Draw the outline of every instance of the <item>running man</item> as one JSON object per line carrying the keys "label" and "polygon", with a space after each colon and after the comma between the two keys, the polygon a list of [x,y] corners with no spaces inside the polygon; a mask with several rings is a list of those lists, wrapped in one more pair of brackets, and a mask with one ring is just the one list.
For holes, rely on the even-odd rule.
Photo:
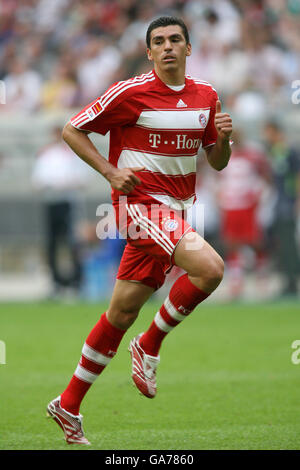
{"label": "running man", "polygon": [[[153,293],[163,285],[166,275],[174,264],[185,271],[175,282],[166,300],[157,313],[147,331],[132,339],[129,346],[132,362],[132,378],[139,391],[149,399],[156,395],[156,370],[160,360],[159,352],[163,339],[174,328],[217,288],[223,277],[224,262],[210,245],[188,225],[184,218],[184,212],[195,201],[196,159],[201,143],[211,167],[219,171],[226,167],[230,157],[230,136],[233,128],[230,115],[222,112],[217,93],[208,83],[185,75],[186,59],[192,53],[187,29],[182,20],[171,17],[161,17],[150,24],[146,36],[148,60],[155,62],[151,72],[114,84],[100,97],[86,107],[66,124],[63,131],[63,138],[78,156],[108,180],[112,188],[112,199],[119,231],[127,236],[127,243],[120,264],[112,297],[108,308],[87,337],[79,363],[69,384],[62,394],[50,402],[47,408],[48,413],[63,429],[67,443],[89,444],[83,433],[80,405],[89,388],[115,355],[124,334],[136,319],[141,308]],[[88,136],[91,131],[105,135],[110,130],[109,160],[100,155]]]}

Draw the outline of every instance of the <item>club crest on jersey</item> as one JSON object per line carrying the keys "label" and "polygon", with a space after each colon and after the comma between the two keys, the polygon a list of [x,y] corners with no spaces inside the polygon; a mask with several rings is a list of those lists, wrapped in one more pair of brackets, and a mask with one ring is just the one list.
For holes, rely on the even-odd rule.
{"label": "club crest on jersey", "polygon": [[164,229],[169,232],[171,232],[175,231],[178,227],[178,221],[174,219],[169,219],[164,222]]}
{"label": "club crest on jersey", "polygon": [[207,121],[205,114],[201,113],[199,116],[199,121],[202,127],[206,127]]}

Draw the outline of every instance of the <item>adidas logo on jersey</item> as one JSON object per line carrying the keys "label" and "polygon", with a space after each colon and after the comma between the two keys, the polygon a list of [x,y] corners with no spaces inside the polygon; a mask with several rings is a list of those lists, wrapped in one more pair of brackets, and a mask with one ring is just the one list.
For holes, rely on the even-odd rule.
{"label": "adidas logo on jersey", "polygon": [[187,107],[187,105],[182,101],[184,100],[180,99],[177,104],[176,107]]}

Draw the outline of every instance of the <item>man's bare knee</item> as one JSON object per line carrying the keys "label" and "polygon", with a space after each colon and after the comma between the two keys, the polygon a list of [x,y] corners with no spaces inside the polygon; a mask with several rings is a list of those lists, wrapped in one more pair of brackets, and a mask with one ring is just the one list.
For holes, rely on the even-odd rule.
{"label": "man's bare knee", "polygon": [[224,263],[221,257],[218,255],[213,257],[206,261],[205,266],[201,263],[193,267],[188,274],[191,281],[198,287],[208,293],[213,292],[218,286],[223,279],[224,271]]}
{"label": "man's bare knee", "polygon": [[107,313],[107,318],[115,327],[126,330],[133,324],[137,317],[141,308],[149,297],[153,293],[154,289],[140,283],[136,283],[128,281],[117,280],[112,297]]}
{"label": "man's bare knee", "polygon": [[134,322],[138,316],[139,312],[139,310],[128,311],[112,309],[107,310],[107,319],[116,327],[123,330],[127,330]]}
{"label": "man's bare knee", "polygon": [[[183,238],[177,247],[175,253],[175,263],[187,272],[192,283],[205,292],[210,293],[214,291],[220,283],[223,277],[224,269],[224,263],[222,259],[214,249],[198,234],[194,232],[192,232]],[[191,242],[193,245],[193,250],[191,250]]]}
{"label": "man's bare knee", "polygon": [[107,311],[107,319],[116,327],[121,329],[126,330],[132,325],[138,316],[140,310],[139,306],[135,305],[129,306],[131,305],[126,305],[126,301],[124,305],[118,305],[114,304],[109,307]]}

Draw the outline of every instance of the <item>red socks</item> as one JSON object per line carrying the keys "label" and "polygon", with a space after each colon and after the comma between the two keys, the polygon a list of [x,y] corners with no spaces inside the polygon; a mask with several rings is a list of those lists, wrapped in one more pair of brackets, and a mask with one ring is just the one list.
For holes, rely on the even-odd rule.
{"label": "red socks", "polygon": [[199,289],[188,279],[188,275],[185,274],[176,280],[170,291],[169,295],[160,309],[157,313],[152,323],[148,329],[139,340],[139,344],[146,353],[152,356],[157,356],[163,339],[169,332],[194,310],[197,305],[207,298],[210,294],[204,292]]}
{"label": "red socks", "polygon": [[[82,356],[71,380],[68,386],[61,396],[61,406],[69,412],[75,415],[79,413],[80,404],[88,390],[116,353],[118,347],[125,333],[125,331],[115,327],[109,323],[104,313],[87,338],[82,350]],[[207,298],[209,294],[202,291],[189,281],[187,273],[176,280],[170,291],[169,295],[155,317],[147,332],[143,334],[140,340],[140,345],[146,353],[153,356],[157,356],[163,339],[167,334],[170,331],[178,324],[201,302]]]}
{"label": "red socks", "polygon": [[107,319],[104,313],[87,338],[82,350],[82,356],[73,376],[68,386],[61,396],[61,407],[75,415],[79,414],[79,408],[82,400],[90,387],[113,357],[116,353],[118,347],[125,332],[111,325]]}

